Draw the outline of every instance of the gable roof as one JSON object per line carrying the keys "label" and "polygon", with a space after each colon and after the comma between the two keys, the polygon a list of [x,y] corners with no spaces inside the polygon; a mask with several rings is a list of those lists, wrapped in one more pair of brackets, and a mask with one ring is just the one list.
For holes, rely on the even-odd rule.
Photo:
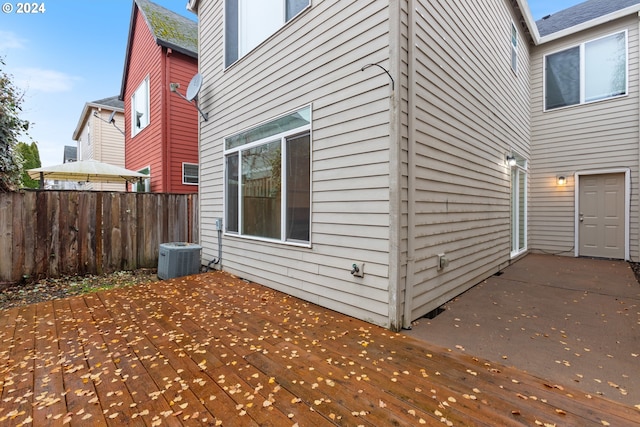
{"label": "gable roof", "polygon": [[135,0],[134,4],[137,4],[155,40],[158,45],[170,48],[192,57],[197,58],[198,54],[198,27],[196,22],[147,0]]}
{"label": "gable roof", "polygon": [[198,58],[198,23],[152,2],[148,0],[133,0],[129,29],[121,90],[119,98],[123,101],[133,39],[133,35],[136,17],[136,12],[139,10],[157,45],[171,49],[193,58]]}
{"label": "gable roof", "polygon": [[90,102],[86,104],[88,105],[100,108],[104,108],[117,111],[124,111],[124,102],[118,99],[117,95]]}
{"label": "gable roof", "polygon": [[124,102],[119,99],[119,96],[115,96],[109,97],[94,101],[85,103],[77,125],[73,133],[72,139],[77,141],[80,136],[80,133],[84,124],[93,108],[120,112],[124,113]]}
{"label": "gable roof", "polygon": [[574,6],[545,17],[537,21],[536,24],[540,37],[544,37],[588,22],[640,4],[640,0],[589,0]]}

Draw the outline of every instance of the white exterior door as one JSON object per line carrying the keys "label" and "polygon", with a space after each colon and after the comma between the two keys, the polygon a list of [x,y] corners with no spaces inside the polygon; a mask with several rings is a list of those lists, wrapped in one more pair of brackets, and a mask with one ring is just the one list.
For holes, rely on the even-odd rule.
{"label": "white exterior door", "polygon": [[579,207],[578,228],[579,256],[587,256],[620,259],[625,259],[626,210],[625,205],[625,173],[613,173],[611,174],[586,175],[580,176],[579,187]]}

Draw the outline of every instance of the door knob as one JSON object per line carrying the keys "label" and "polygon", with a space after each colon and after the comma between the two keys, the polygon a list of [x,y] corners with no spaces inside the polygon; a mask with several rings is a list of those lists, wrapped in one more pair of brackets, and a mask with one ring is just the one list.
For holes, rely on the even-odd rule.
{"label": "door knob", "polygon": [[579,215],[579,221],[582,222],[584,221],[584,215],[585,214],[581,213]]}

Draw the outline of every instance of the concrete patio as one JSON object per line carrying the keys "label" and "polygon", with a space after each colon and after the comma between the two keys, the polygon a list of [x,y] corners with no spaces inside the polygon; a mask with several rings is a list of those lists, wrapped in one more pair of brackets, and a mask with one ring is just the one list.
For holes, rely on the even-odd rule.
{"label": "concrete patio", "polygon": [[412,330],[406,334],[430,343],[448,348],[453,352],[476,356],[524,370],[537,376],[579,389],[592,395],[600,395],[631,406],[640,405],[640,287],[628,263],[623,261],[530,254],[503,270],[503,274],[493,276],[445,305],[446,310],[433,319],[423,318],[415,322]]}

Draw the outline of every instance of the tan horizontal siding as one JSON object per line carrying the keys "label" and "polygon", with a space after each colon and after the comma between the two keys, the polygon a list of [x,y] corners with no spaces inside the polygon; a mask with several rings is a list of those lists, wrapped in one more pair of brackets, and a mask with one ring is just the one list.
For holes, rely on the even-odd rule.
{"label": "tan horizontal siding", "polygon": [[[215,218],[223,216],[223,141],[225,137],[306,105],[312,104],[312,208],[311,249],[227,236],[223,238],[223,269],[305,299],[384,326],[388,326],[389,202],[389,78],[376,67],[359,71],[367,63],[385,63],[389,56],[388,10],[386,2],[372,1],[344,2],[326,0],[313,2],[313,6],[226,70],[223,64],[224,39],[221,1],[202,4],[199,12],[201,41],[200,69],[206,81],[200,98],[202,108],[210,114],[209,122],[201,122],[201,239],[204,257],[214,257],[217,251],[217,233],[211,230]],[[361,279],[351,277],[350,270],[352,262],[365,262],[365,277]]]}
{"label": "tan horizontal siding", "polygon": [[[502,1],[454,2],[443,1],[420,1],[416,11],[415,130],[416,134],[415,161],[414,226],[410,237],[414,238],[415,254],[412,319],[426,313],[498,269],[509,260],[510,244],[510,172],[504,162],[505,154],[513,148],[525,157],[529,157],[529,84],[527,43],[519,26],[518,74],[511,70],[511,22],[518,22],[513,16],[508,4]],[[437,271],[437,253],[445,253],[451,264],[443,270]]]}
{"label": "tan horizontal siding", "polygon": [[[335,310],[345,303],[359,304],[363,307],[367,307],[368,315],[382,321],[386,318],[387,308],[385,304],[387,292],[385,280],[374,281],[372,285],[367,286],[365,295],[362,284],[355,282],[350,283],[336,277],[349,273],[347,268],[299,259],[304,251],[298,249],[296,256],[292,258],[289,251],[279,249],[272,246],[264,246],[259,254],[256,250],[255,243],[239,242],[235,245],[225,245],[225,269],[246,279],[255,280],[292,295],[319,303],[322,297],[324,304]],[[317,281],[318,276],[324,277],[321,283]],[[369,265],[365,263],[365,270],[367,273]],[[323,256],[323,261],[328,258]]]}

